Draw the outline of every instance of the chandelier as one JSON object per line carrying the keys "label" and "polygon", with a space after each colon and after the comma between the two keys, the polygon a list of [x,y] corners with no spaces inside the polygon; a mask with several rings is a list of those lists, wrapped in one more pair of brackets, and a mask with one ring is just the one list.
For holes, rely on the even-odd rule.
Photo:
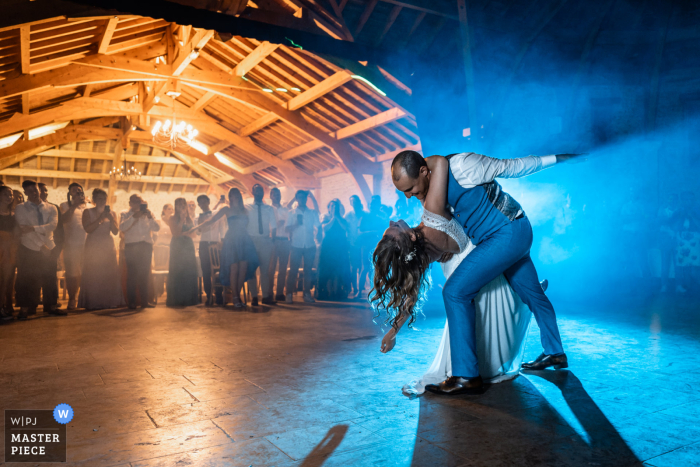
{"label": "chandelier", "polygon": [[173,119],[164,122],[157,121],[153,127],[152,131],[153,141],[162,145],[169,145],[173,150],[179,145],[192,145],[199,131],[184,121],[177,121],[175,114],[175,99],[181,94],[177,91],[170,91],[166,93],[173,101]]}
{"label": "chandelier", "polygon": [[109,175],[111,179],[127,181],[132,180],[137,180],[141,178],[142,173],[136,170],[134,166],[128,167],[125,156],[123,160],[119,167],[114,167],[110,170]]}
{"label": "chandelier", "polygon": [[174,116],[172,121],[167,119],[165,122],[157,121],[152,130],[153,141],[159,144],[168,145],[173,149],[180,145],[192,145],[199,131],[194,129],[192,125],[182,121],[178,122]]}

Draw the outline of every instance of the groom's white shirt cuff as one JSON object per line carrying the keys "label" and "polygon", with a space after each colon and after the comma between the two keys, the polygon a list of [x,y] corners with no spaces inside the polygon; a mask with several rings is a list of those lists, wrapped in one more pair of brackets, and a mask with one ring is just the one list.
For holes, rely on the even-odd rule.
{"label": "groom's white shirt cuff", "polygon": [[540,156],[530,156],[513,159],[498,159],[474,153],[463,153],[453,156],[450,160],[450,167],[453,174],[458,183],[465,188],[470,188],[492,182],[496,178],[517,178],[526,176],[540,171],[557,163],[556,155]]}

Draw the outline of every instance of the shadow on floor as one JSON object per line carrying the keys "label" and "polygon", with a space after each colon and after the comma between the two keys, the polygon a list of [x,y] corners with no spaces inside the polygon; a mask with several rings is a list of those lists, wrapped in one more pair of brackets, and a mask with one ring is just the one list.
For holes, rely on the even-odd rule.
{"label": "shadow on floor", "polygon": [[453,455],[440,459],[439,465],[465,465],[572,466],[589,465],[619,467],[642,465],[640,461],[588,394],[576,376],[569,371],[543,371],[528,373],[529,378],[541,378],[552,384],[536,382],[541,391],[526,377],[520,376],[515,380],[493,385],[482,395],[449,397],[427,394],[421,397],[419,420],[412,464],[417,467],[436,464],[436,451],[431,447],[436,446]]}
{"label": "shadow on floor", "polygon": [[320,467],[330,457],[340,444],[348,431],[348,425],[343,424],[341,425],[337,425],[331,428],[319,443],[302,462],[298,467]]}

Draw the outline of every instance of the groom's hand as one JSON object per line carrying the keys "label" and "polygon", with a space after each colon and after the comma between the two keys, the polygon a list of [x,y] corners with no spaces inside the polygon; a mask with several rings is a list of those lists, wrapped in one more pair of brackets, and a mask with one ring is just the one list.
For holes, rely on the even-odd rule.
{"label": "groom's hand", "polygon": [[447,252],[446,251],[438,260],[438,262],[445,263],[449,261],[453,257],[453,253]]}
{"label": "groom's hand", "polygon": [[585,153],[579,154],[565,154],[556,154],[557,163],[565,163],[563,162],[578,163],[583,162],[587,160],[587,155],[589,155]]}

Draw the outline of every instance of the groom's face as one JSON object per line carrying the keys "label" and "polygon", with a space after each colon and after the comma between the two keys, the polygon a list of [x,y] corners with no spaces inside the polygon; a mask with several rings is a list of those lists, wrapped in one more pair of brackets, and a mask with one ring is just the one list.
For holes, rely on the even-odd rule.
{"label": "groom's face", "polygon": [[427,168],[428,167],[422,166],[416,179],[412,178],[402,169],[398,180],[392,177],[395,187],[400,191],[408,198],[415,197],[421,201],[424,200],[429,188],[430,178],[430,173]]}

